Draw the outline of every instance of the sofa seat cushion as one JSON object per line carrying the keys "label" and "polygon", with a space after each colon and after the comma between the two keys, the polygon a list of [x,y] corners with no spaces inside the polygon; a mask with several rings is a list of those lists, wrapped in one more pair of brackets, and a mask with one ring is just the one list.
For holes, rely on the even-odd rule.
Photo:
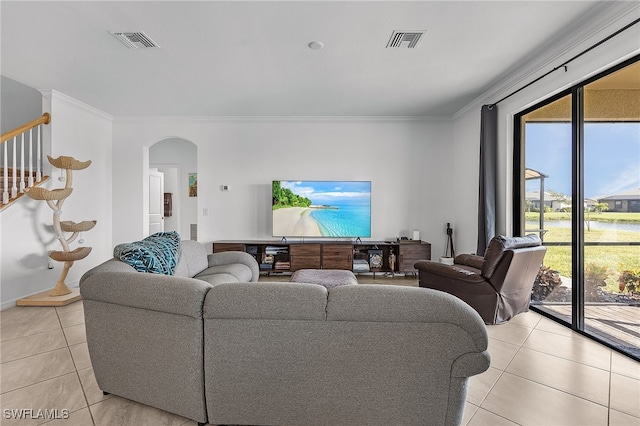
{"label": "sofa seat cushion", "polygon": [[216,274],[206,275],[202,275],[193,278],[204,281],[213,286],[220,284],[229,283],[239,283],[238,279],[233,275],[225,273],[220,273]]}
{"label": "sofa seat cushion", "polygon": [[252,278],[252,270],[246,265],[238,263],[236,264],[229,264],[213,266],[207,268],[193,277],[207,281],[204,277],[220,274],[228,275],[234,277],[235,279],[226,282],[250,282]]}

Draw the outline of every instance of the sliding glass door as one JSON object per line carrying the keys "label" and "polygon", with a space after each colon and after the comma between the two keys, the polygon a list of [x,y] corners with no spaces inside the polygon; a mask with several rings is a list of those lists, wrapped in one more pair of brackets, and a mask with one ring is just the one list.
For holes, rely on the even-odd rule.
{"label": "sliding glass door", "polygon": [[547,247],[545,260],[532,291],[532,308],[633,357],[640,358],[640,60],[635,59],[571,89],[516,116],[514,172],[516,193],[514,211],[515,234],[538,233]]}
{"label": "sliding glass door", "polygon": [[584,163],[583,172],[585,199],[585,212],[582,225],[585,235],[584,262],[584,298],[585,302],[584,323],[585,329],[640,357],[640,136],[640,91],[637,86],[640,81],[640,62],[636,62],[592,82],[584,86]]}
{"label": "sliding glass door", "polygon": [[547,247],[544,264],[543,275],[545,279],[535,290],[532,296],[533,303],[543,305],[552,305],[556,314],[566,322],[571,323],[572,310],[571,297],[572,260],[573,256],[571,202],[572,138],[571,95],[565,95],[522,116],[522,145],[525,159],[523,205],[522,215],[524,234],[534,233],[539,235]]}

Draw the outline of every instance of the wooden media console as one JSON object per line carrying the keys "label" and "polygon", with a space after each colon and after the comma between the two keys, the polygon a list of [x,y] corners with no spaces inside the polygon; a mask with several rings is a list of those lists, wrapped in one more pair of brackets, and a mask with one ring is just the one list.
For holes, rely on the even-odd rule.
{"label": "wooden media console", "polygon": [[[330,269],[351,270],[356,273],[361,272],[386,273],[417,273],[413,265],[419,260],[431,260],[431,244],[423,241],[403,240],[395,242],[391,241],[365,241],[356,243],[349,241],[309,241],[249,240],[225,240],[213,242],[213,252],[236,251],[244,251],[254,256],[260,265],[261,272],[269,273],[274,272],[291,272],[301,269]],[[364,259],[368,265],[368,270],[364,270],[358,267],[354,268],[354,260],[362,266]],[[395,257],[395,263],[391,267],[392,253]]]}

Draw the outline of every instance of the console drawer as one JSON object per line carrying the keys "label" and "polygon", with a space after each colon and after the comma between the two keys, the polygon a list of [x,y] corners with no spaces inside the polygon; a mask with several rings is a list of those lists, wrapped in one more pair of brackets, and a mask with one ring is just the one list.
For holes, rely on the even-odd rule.
{"label": "console drawer", "polygon": [[322,269],[342,269],[351,270],[353,267],[353,245],[331,244],[323,244],[322,249]]}
{"label": "console drawer", "polygon": [[289,249],[290,257],[290,270],[293,271],[301,269],[321,269],[321,244],[305,244],[307,243],[299,245],[291,244]]}
{"label": "console drawer", "polygon": [[213,246],[213,252],[215,253],[229,251],[245,251],[245,244],[241,243],[214,243]]}

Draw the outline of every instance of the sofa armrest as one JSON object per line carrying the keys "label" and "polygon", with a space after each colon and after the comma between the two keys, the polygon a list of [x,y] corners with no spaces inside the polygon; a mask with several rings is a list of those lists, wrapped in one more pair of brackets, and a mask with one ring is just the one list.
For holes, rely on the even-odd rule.
{"label": "sofa armrest", "polygon": [[472,283],[477,282],[483,282],[484,278],[481,276],[480,271],[475,268],[464,265],[447,265],[432,261],[422,260],[415,263],[414,266],[422,276],[429,274],[450,279]]}
{"label": "sofa armrest", "polygon": [[252,276],[251,282],[257,282],[259,278],[259,266],[255,258],[246,252],[238,251],[228,251],[226,252],[221,252],[210,254],[208,256],[208,267],[232,264],[243,264],[251,268]]}
{"label": "sofa armrest", "polygon": [[204,300],[212,285],[196,279],[172,276],[137,272],[102,272],[87,277],[80,283],[80,293],[84,299],[91,300],[149,310],[188,316],[195,318],[201,318]]}
{"label": "sofa armrest", "polygon": [[103,391],[204,423],[207,419],[204,390],[203,346],[204,342],[202,314],[204,299],[211,286],[203,281],[190,278],[135,272],[100,272],[87,277],[79,286],[83,299],[87,345],[97,385]]}
{"label": "sofa armrest", "polygon": [[485,350],[481,352],[471,352],[463,355],[454,361],[451,371],[451,376],[460,378],[469,377],[486,371],[490,365],[490,356],[489,351]]}
{"label": "sofa armrest", "polygon": [[459,254],[454,260],[454,264],[460,264],[468,266],[481,270],[484,262],[484,257],[476,255],[470,254]]}
{"label": "sofa armrest", "polygon": [[128,264],[115,258],[113,258],[90,269],[83,274],[80,279],[80,285],[83,281],[92,276],[99,273],[110,272],[136,272],[135,268]]}

